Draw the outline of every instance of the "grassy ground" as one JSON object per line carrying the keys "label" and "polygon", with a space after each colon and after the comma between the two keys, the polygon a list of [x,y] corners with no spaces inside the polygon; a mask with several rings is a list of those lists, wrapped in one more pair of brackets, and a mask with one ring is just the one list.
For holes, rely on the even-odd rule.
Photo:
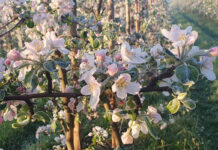
{"label": "grassy ground", "polygon": [[[216,143],[218,142],[218,110],[218,81],[212,82],[214,83],[207,81],[203,80],[198,82],[196,86],[192,91],[192,98],[198,100],[197,108],[193,114],[192,113],[192,118],[197,118],[198,122],[198,128],[199,126],[201,132],[200,133],[201,137],[204,139],[205,143],[206,149],[212,150],[214,149],[218,149],[218,147]],[[201,17],[195,14],[187,13],[174,13],[173,15],[172,13],[174,23],[179,24],[184,28],[190,25],[192,26],[194,30],[198,31],[199,35],[199,37],[195,45],[199,45],[201,49],[207,49],[213,46],[214,46],[218,45],[218,23],[211,20],[207,18]],[[216,74],[217,78],[218,76],[218,57],[214,63],[214,70]]]}
{"label": "grassy ground", "polygon": [[[218,81],[212,82],[204,80],[200,80],[196,86],[192,88],[192,100],[198,100],[197,107],[194,111],[190,112],[185,112],[180,113],[176,119],[176,123],[170,125],[163,131],[157,132],[161,140],[156,141],[149,136],[142,136],[137,140],[133,146],[126,148],[132,150],[154,150],[158,149],[165,150],[193,150],[197,149],[208,150],[213,150],[218,149],[218,145],[216,144],[218,141],[218,95]],[[209,48],[213,46],[218,45],[218,24],[206,18],[203,18],[193,14],[187,13],[176,13],[172,14],[174,24],[180,24],[184,28],[190,25],[199,33],[199,37],[196,43],[198,45],[203,49]],[[35,132],[38,124],[31,124],[22,129],[11,129],[11,123],[5,123],[0,126],[0,146],[6,150],[30,150],[37,149],[37,144],[35,144]],[[153,94],[146,95],[146,99],[150,101],[148,102],[146,101],[145,105],[151,105],[158,106],[160,102],[164,104],[165,100],[160,94],[151,93]],[[93,126],[93,122],[97,122],[99,126],[105,127],[106,125],[105,121],[102,119],[98,120],[95,120],[91,122],[84,120],[83,133],[85,136],[90,131]],[[218,58],[214,64],[214,70],[218,78]],[[48,144],[49,140],[44,139],[44,143]],[[48,148],[42,148],[45,149],[50,149]]]}

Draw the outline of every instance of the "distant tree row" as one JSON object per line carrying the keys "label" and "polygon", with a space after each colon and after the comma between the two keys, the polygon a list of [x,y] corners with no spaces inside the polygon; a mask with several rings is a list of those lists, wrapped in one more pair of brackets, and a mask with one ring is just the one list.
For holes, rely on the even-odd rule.
{"label": "distant tree row", "polygon": [[191,11],[199,14],[202,15],[209,17],[217,21],[218,21],[218,0],[181,0],[173,0],[171,4],[172,8],[180,9],[186,11]]}

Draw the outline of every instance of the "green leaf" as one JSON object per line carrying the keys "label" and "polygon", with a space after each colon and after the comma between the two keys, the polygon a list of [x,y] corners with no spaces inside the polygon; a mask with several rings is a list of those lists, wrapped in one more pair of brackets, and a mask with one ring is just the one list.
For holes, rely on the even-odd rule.
{"label": "green leaf", "polygon": [[98,49],[100,45],[99,39],[98,41],[96,38],[93,42],[92,48],[93,47],[94,49]]}
{"label": "green leaf", "polygon": [[59,66],[63,69],[67,68],[70,63],[68,62],[66,62],[60,59],[56,59],[54,60],[55,64]]}
{"label": "green leaf", "polygon": [[185,65],[181,65],[177,67],[176,70],[176,75],[179,80],[183,83],[185,83],[189,81],[190,72],[189,68]]}
{"label": "green leaf", "polygon": [[31,82],[29,83],[31,83],[32,91],[36,88],[38,84],[38,80],[35,74],[32,76]]}
{"label": "green leaf", "polygon": [[86,31],[82,31],[80,35],[81,38],[86,39],[87,37],[88,32]]}
{"label": "green leaf", "polygon": [[0,100],[3,100],[5,96],[5,91],[2,89],[0,89]]}
{"label": "green leaf", "polygon": [[32,91],[36,88],[38,84],[38,80],[36,76],[36,71],[37,73],[38,69],[33,69],[27,73],[25,77],[24,82],[25,84],[29,84],[32,88]]}
{"label": "green leaf", "polygon": [[43,65],[43,66],[45,70],[50,72],[54,72],[56,69],[55,63],[52,61],[46,61],[48,62],[44,62]]}
{"label": "green leaf", "polygon": [[13,123],[12,126],[12,128],[16,129],[19,128],[24,127],[24,125],[17,123]]}
{"label": "green leaf", "polygon": [[174,114],[179,110],[180,106],[180,101],[178,99],[174,99],[172,100],[171,100],[167,106],[168,110],[172,113],[170,114]]}
{"label": "green leaf", "polygon": [[177,97],[178,100],[183,100],[187,95],[186,91],[185,93],[179,93]]}
{"label": "green leaf", "polygon": [[55,133],[57,127],[56,122],[57,121],[52,121],[51,126],[51,127]]}
{"label": "green leaf", "polygon": [[8,103],[3,103],[5,104],[0,104],[0,111],[6,108],[7,104]]}
{"label": "green leaf", "polygon": [[183,87],[182,86],[184,85],[173,85],[172,87],[173,93],[178,94],[179,93],[183,93],[184,91]]}
{"label": "green leaf", "polygon": [[30,63],[25,62],[15,68],[16,69],[21,69],[30,65]]}
{"label": "green leaf", "polygon": [[134,108],[136,105],[133,101],[132,99],[129,99],[127,103],[127,104],[130,108]]}
{"label": "green leaf", "polygon": [[196,81],[198,81],[199,73],[197,68],[193,66],[189,65],[188,66],[186,65],[179,65],[181,66],[177,67],[176,71],[176,75],[179,80],[184,84],[190,81],[198,82]]}
{"label": "green leaf", "polygon": [[33,20],[28,20],[27,19],[26,24],[28,28],[33,28],[34,27],[34,23]]}
{"label": "green leaf", "polygon": [[139,75],[139,73],[137,68],[134,68],[129,71],[127,72],[129,73],[131,77],[131,81],[133,82],[137,80]]}
{"label": "green leaf", "polygon": [[177,60],[178,61],[179,61],[179,57],[178,59],[169,49],[165,48],[164,47],[165,52],[170,56]]}
{"label": "green leaf", "polygon": [[190,69],[190,74],[189,79],[192,81],[197,82],[198,81],[199,73],[198,69],[196,67],[189,65],[188,64],[189,71]]}
{"label": "green leaf", "polygon": [[32,71],[27,72],[25,76],[24,83],[26,84],[30,82],[30,78],[32,78],[34,71],[35,70],[30,70]]}
{"label": "green leaf", "polygon": [[196,102],[190,99],[184,99],[186,100],[181,100],[181,101],[185,107],[191,110],[195,109],[196,107]]}
{"label": "green leaf", "polygon": [[39,111],[35,113],[32,117],[37,120],[40,121],[45,122],[43,123],[48,122],[51,120],[48,115],[44,112],[40,111]]}
{"label": "green leaf", "polygon": [[147,118],[148,117],[145,117],[145,121],[147,125],[149,134],[156,140],[160,139],[159,138],[156,133],[154,129],[151,124]]}
{"label": "green leaf", "polygon": [[25,114],[20,116],[17,118],[17,123],[23,126],[27,125],[30,121],[30,119],[29,115]]}

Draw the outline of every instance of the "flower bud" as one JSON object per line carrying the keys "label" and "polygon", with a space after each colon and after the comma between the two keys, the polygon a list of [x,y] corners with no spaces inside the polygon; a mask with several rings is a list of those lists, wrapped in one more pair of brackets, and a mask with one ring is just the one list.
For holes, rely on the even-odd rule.
{"label": "flower bud", "polygon": [[99,64],[100,63],[104,62],[106,54],[105,56],[105,53],[99,53],[97,54],[96,55],[96,60]]}
{"label": "flower bud", "polygon": [[11,64],[11,60],[7,59],[6,61],[5,59],[5,64],[6,66],[10,66]]}
{"label": "flower bud", "polygon": [[20,53],[16,50],[14,49],[10,51],[7,55],[7,57],[9,60],[16,61],[20,59]]}
{"label": "flower bud", "polygon": [[119,114],[120,111],[122,111],[118,108],[117,108],[113,110],[112,119],[113,122],[118,122],[122,119],[121,118]]}
{"label": "flower bud", "polygon": [[121,137],[122,143],[125,144],[132,144],[133,142],[133,137],[130,135],[128,131],[126,133],[125,131]]}
{"label": "flower bud", "polygon": [[218,46],[211,48],[209,51],[210,56],[218,56]]}
{"label": "flower bud", "polygon": [[110,76],[114,76],[118,71],[118,68],[116,64],[112,64],[108,66],[108,71],[107,72]]}
{"label": "flower bud", "polygon": [[73,87],[69,86],[65,88],[65,93],[72,93],[72,88]]}
{"label": "flower bud", "polygon": [[117,53],[115,57],[117,62],[121,60],[121,54],[119,53]]}
{"label": "flower bud", "polygon": [[25,89],[21,87],[19,87],[15,90],[21,93],[25,93]]}

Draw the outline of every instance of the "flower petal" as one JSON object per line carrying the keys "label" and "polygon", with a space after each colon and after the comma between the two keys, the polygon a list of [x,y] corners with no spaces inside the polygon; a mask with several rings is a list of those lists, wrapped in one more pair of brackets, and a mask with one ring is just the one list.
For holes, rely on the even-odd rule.
{"label": "flower petal", "polygon": [[93,91],[90,98],[89,104],[93,110],[95,110],[97,106],[98,102],[99,104],[100,97],[99,99],[100,93],[100,88],[98,87],[96,87]]}
{"label": "flower petal", "polygon": [[216,76],[212,69],[208,69],[204,67],[203,67],[199,70],[201,70],[201,72],[208,80],[213,81],[216,79]]}
{"label": "flower petal", "polygon": [[91,95],[91,90],[89,86],[87,85],[83,87],[82,86],[81,93],[81,94],[86,95]]}
{"label": "flower petal", "polygon": [[141,130],[144,134],[148,134],[148,130],[147,125],[144,121],[142,124],[141,122]]}
{"label": "flower petal", "polygon": [[122,98],[120,99],[125,99],[127,97],[127,93],[126,89],[117,89],[116,94],[117,92],[117,97]]}
{"label": "flower petal", "polygon": [[134,95],[138,94],[138,92],[139,92],[141,87],[139,83],[135,82],[131,82],[126,89],[127,93]]}
{"label": "flower petal", "polygon": [[61,47],[63,48],[58,48],[59,51],[63,54],[68,54],[70,51],[65,48]]}

